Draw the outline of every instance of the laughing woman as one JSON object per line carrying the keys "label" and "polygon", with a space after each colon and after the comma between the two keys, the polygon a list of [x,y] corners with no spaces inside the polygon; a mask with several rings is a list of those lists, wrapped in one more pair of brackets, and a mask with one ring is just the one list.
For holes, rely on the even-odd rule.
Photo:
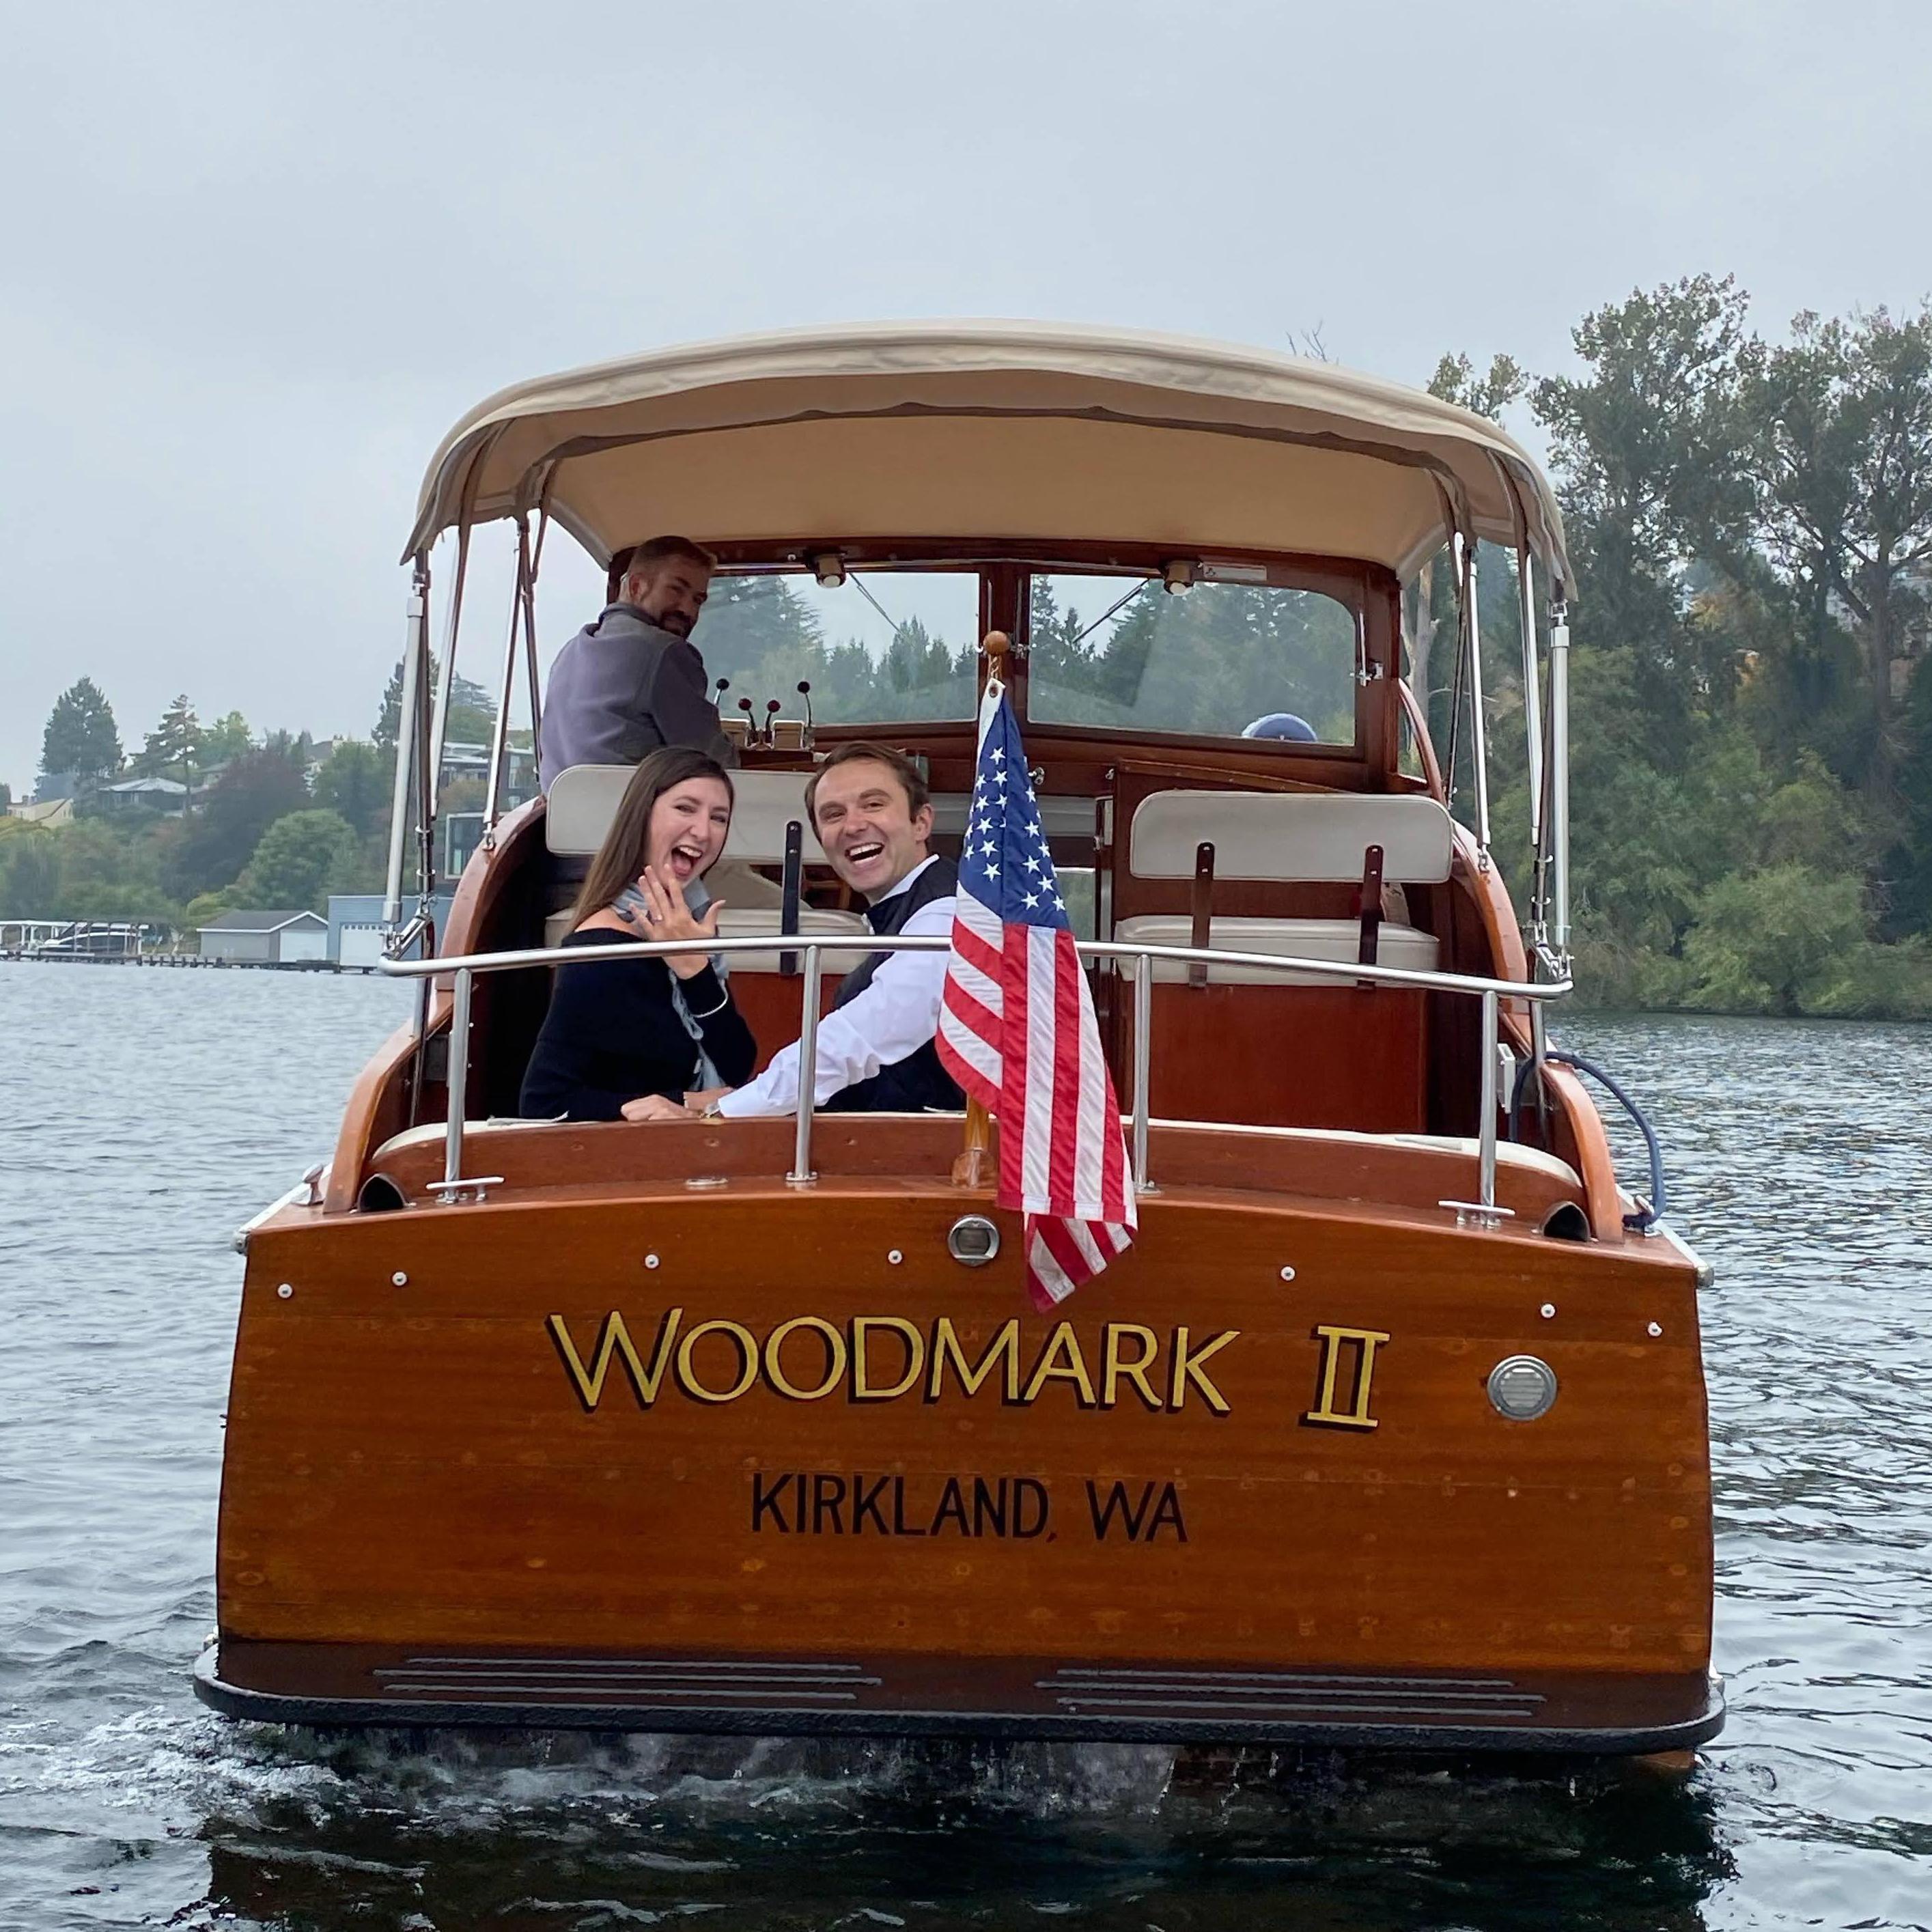
{"label": "laughing woman", "polygon": [[716,936],[721,901],[694,915],[686,896],[722,854],[729,829],[734,798],[726,772],[709,756],[687,747],[670,746],[650,754],[634,773],[574,908],[574,928],[562,943],[566,948],[604,946],[650,939],[692,940],[698,950],[668,957],[562,965],[521,1090],[520,1112],[527,1118],[588,1120],[694,1120],[683,1096],[711,1081],[700,1076],[700,1048],[718,1082],[736,1086],[749,1078],[756,1058],[754,1039],[703,947]]}

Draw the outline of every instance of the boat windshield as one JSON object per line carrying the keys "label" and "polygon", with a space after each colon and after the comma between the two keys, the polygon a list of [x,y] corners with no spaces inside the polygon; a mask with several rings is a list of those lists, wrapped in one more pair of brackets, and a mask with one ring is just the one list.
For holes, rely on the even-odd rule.
{"label": "boat windshield", "polygon": [[[1174,595],[1146,575],[1036,572],[1030,578],[1029,717],[1037,721],[1122,732],[1264,738],[1282,745],[1353,746],[1360,625],[1348,605],[1319,591],[1260,581],[1202,580]],[[980,572],[970,564],[953,568],[852,568],[835,585],[802,570],[716,576],[694,637],[712,678],[727,680],[718,706],[728,723],[748,704],[760,726],[773,698],[786,718],[800,716],[800,681],[810,682],[812,715],[822,724],[964,721],[974,716],[980,606]]]}
{"label": "boat windshield", "polygon": [[1208,580],[1170,595],[1158,578],[1041,573],[1031,578],[1028,712],[1033,719],[1138,734],[1168,733],[1267,738],[1289,747],[1299,742],[1352,746],[1355,739],[1355,674],[1359,656],[1357,615],[1340,601],[1318,592],[1259,582]]}
{"label": "boat windshield", "polygon": [[748,698],[761,724],[768,700],[778,698],[787,717],[800,712],[798,682],[808,680],[812,712],[820,724],[967,720],[974,716],[980,579],[975,568],[950,570],[854,570],[836,586],[822,586],[811,573],[793,572],[715,577],[694,638],[711,676],[730,680],[718,705],[728,720]]}

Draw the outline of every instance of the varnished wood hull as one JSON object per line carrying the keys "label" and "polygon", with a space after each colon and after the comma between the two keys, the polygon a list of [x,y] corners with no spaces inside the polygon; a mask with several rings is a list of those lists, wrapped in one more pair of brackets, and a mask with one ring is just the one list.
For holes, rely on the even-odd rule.
{"label": "varnished wood hull", "polygon": [[[1710,1490],[1693,1268],[1668,1240],[1575,1243],[1537,1234],[1538,1175],[1516,1175],[1521,1229],[1478,1233],[1430,1204],[1214,1184],[1208,1158],[1178,1134],[1158,1150],[1176,1184],[1144,1202],[1139,1242],[1095,1287],[1052,1317],[1026,1310],[1014,1226],[992,1264],[970,1269],[948,1256],[946,1229],[984,1198],[887,1171],[929,1128],[880,1120],[841,1126],[814,1186],[729,1173],[724,1135],[620,1128],[543,1130],[492,1150],[529,1172],[488,1204],[358,1216],[288,1209],[252,1238],[230,1408],[219,1558],[220,1640],[197,1686],[218,1708],[295,1721],[1329,1742],[1412,1748],[1651,1751],[1697,1742],[1720,1720],[1709,1678]],[[1561,1392],[1540,1420],[1505,1420],[1486,1393],[1491,1369],[1518,1352],[1548,1361]],[[609,1174],[640,1147],[690,1171],[611,1185]],[[1318,1179],[1364,1150],[1307,1142],[1301,1164]],[[570,1146],[606,1181],[571,1183],[554,1157]],[[1412,1149],[1420,1190],[1458,1190]]]}

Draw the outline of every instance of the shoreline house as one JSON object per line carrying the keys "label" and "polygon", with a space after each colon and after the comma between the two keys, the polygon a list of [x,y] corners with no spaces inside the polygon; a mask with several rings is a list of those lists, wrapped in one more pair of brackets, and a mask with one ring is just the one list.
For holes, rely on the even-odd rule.
{"label": "shoreline house", "polygon": [[181,781],[162,776],[138,777],[102,788],[98,795],[104,809],[114,813],[146,808],[181,813],[187,811],[190,796],[189,787]]}
{"label": "shoreline house", "polygon": [[198,930],[201,956],[232,964],[264,965],[326,964],[329,960],[328,922],[320,914],[305,910],[230,910]]}

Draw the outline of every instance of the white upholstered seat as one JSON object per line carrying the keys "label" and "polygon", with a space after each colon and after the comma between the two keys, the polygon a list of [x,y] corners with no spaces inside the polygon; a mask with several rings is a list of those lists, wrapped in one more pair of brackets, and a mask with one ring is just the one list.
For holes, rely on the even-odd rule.
{"label": "white upholstered seat", "polygon": [[1449,815],[1437,801],[1422,796],[1226,792],[1169,790],[1144,799],[1133,816],[1130,864],[1135,875],[1154,878],[1192,878],[1198,844],[1213,842],[1216,878],[1334,883],[1360,880],[1367,847],[1383,847],[1384,882],[1394,884],[1440,884],[1449,878],[1453,835]]}
{"label": "white upholstered seat", "polygon": [[[1360,882],[1369,846],[1382,846],[1384,886],[1438,884],[1449,878],[1454,838],[1450,816],[1437,801],[1420,796],[1168,790],[1143,800],[1132,820],[1129,866],[1138,878],[1192,880],[1199,844],[1213,844],[1214,878],[1324,884]],[[1353,962],[1358,958],[1360,927],[1354,920],[1216,916],[1210,919],[1210,946],[1222,950]],[[1378,925],[1376,963],[1404,970],[1434,970],[1440,957],[1436,938],[1400,920],[1384,920]],[[1191,942],[1191,921],[1184,915],[1148,915],[1120,921],[1114,935],[1124,942],[1186,945]],[[1215,968],[1208,974],[1210,984],[1323,984],[1316,976],[1270,973],[1262,968]],[[1185,964],[1156,962],[1156,981],[1185,980]]]}

